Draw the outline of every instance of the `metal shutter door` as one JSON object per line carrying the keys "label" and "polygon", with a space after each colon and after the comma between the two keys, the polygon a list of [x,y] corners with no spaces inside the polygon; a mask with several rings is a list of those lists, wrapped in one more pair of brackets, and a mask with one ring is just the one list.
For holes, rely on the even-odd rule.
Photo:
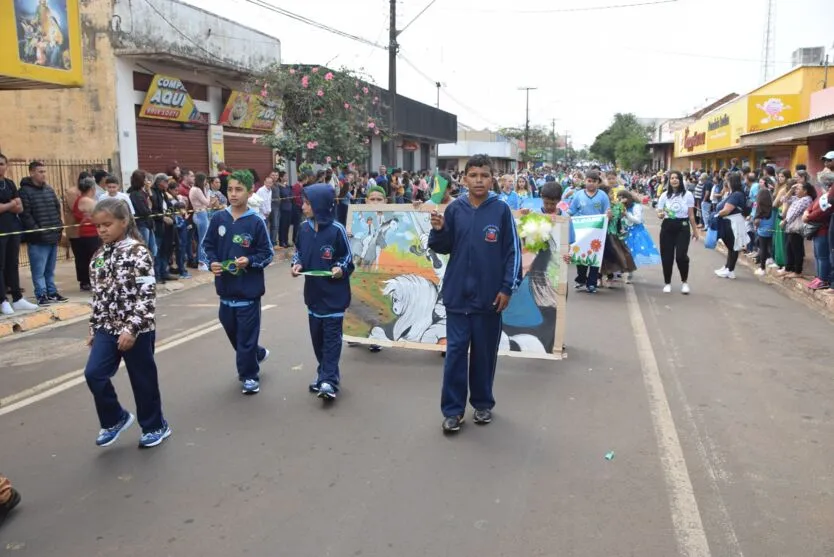
{"label": "metal shutter door", "polygon": [[139,167],[151,173],[166,172],[175,160],[180,167],[190,169],[196,173],[201,172],[208,173],[210,169],[209,161],[208,132],[207,126],[195,124],[188,128],[184,128],[178,123],[137,119],[137,136]]}
{"label": "metal shutter door", "polygon": [[224,156],[227,167],[234,170],[243,169],[254,169],[262,181],[271,172],[274,166],[273,153],[271,148],[258,142],[253,144],[252,139],[258,136],[239,136],[225,134],[224,139]]}

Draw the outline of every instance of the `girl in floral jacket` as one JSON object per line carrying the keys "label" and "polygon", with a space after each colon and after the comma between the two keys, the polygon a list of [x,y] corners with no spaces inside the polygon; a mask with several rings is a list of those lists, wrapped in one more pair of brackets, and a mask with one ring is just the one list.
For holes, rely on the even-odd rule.
{"label": "girl in floral jacket", "polygon": [[135,416],[121,406],[111,381],[123,358],[131,383],[139,422],[142,429],[139,446],[148,448],[158,445],[171,434],[171,429],[163,417],[154,352],[155,338],[155,280],[153,259],[139,232],[128,206],[117,198],[99,201],[92,215],[103,245],[93,256],[90,266],[90,273],[93,297],[90,336],[88,342],[91,349],[85,372],[86,381],[93,395],[101,427],[96,444],[103,447],[113,444],[123,432],[133,424]]}

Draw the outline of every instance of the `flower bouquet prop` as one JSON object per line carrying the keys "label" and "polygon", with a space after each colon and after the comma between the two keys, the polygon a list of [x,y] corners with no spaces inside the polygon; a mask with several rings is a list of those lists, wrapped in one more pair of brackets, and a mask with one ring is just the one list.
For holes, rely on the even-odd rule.
{"label": "flower bouquet prop", "polygon": [[553,224],[550,218],[545,214],[531,212],[523,216],[520,220],[518,226],[518,233],[523,242],[524,249],[535,254],[550,248],[550,241]]}

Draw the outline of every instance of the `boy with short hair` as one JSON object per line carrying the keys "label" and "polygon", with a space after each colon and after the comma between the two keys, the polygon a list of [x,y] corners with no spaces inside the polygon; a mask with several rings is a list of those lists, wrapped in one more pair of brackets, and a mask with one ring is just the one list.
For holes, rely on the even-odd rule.
{"label": "boy with short hair", "polygon": [[[592,170],[587,173],[584,189],[574,194],[568,212],[569,216],[585,216],[607,214],[610,209],[610,200],[608,194],[600,189],[602,178],[599,171]],[[588,293],[596,293],[599,276],[599,268],[577,265],[577,276],[575,280],[577,290],[585,287]]]}
{"label": "boy with short hair", "polygon": [[247,206],[255,178],[247,170],[233,172],[229,177],[227,191],[229,206],[226,210],[219,211],[212,217],[204,242],[205,253],[215,278],[216,291],[220,298],[219,319],[236,353],[236,363],[243,394],[250,395],[258,393],[260,389],[259,377],[260,365],[269,357],[269,351],[258,344],[261,321],[261,298],[265,292],[264,270],[273,260],[273,249],[265,222],[258,213]]}
{"label": "boy with short hair", "polygon": [[489,424],[492,420],[492,410],[494,406],[493,387],[502,323],[502,313],[509,304],[510,298],[521,282],[521,249],[511,208],[492,191],[492,162],[487,155],[475,155],[465,165],[464,178],[468,191],[449,204],[444,215],[433,210],[428,247],[437,253],[450,255],[442,289],[443,302],[447,313],[447,342],[441,402],[441,409],[444,416],[443,432],[450,433],[459,431],[463,421],[468,388],[471,392],[470,403],[475,408],[474,419],[476,424]]}
{"label": "boy with short hair", "polygon": [[332,400],[336,398],[340,385],[339,363],[342,345],[344,313],[350,304],[351,296],[349,278],[354,269],[349,239],[345,227],[333,219],[334,189],[328,184],[317,184],[306,187],[303,192],[303,211],[307,220],[301,225],[292,262],[291,274],[296,277],[305,272],[319,272],[328,276],[305,275],[304,300],[308,309],[311,338],[318,365],[316,380],[309,385],[310,392],[325,400]]}

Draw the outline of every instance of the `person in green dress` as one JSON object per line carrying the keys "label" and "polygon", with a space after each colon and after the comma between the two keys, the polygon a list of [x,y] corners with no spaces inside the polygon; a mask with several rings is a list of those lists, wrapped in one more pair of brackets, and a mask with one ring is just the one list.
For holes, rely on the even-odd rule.
{"label": "person in green dress", "polygon": [[[784,203],[793,184],[790,170],[786,169],[782,169],[776,174],[777,182],[773,198],[774,202],[775,222],[777,223],[782,220],[783,214],[782,208]],[[774,251],[773,256],[773,266],[782,269],[786,263],[785,240],[785,233],[783,228],[777,226],[773,238]]]}

